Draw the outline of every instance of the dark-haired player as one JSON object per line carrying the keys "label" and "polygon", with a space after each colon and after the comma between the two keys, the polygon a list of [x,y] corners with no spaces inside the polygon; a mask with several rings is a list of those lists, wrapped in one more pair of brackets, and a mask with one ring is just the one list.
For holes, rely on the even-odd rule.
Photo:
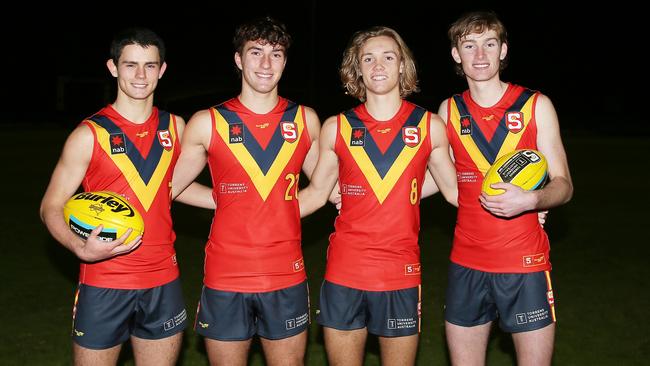
{"label": "dark-haired player", "polygon": [[[75,365],[116,365],[122,343],[131,339],[136,365],[175,365],[180,350],[182,333],[187,322],[174,245],[175,236],[170,216],[170,192],[171,176],[180,151],[179,143],[184,125],[182,118],[153,107],[154,91],[166,68],[164,43],[153,31],[143,28],[130,28],[116,35],[111,46],[111,57],[107,62],[108,69],[117,82],[117,96],[115,101],[81,123],[69,136],[41,204],[41,217],[53,237],[82,260],[75,306],[72,336]],[[118,240],[107,243],[96,238],[102,227],[97,227],[86,240],[79,239],[65,224],[62,207],[81,185],[87,191],[107,190],[121,194],[144,216],[145,235],[124,244],[130,230]],[[205,207],[215,207],[207,187],[188,189],[178,200]]]}
{"label": "dark-haired player", "polygon": [[183,140],[183,149],[174,177],[174,195],[201,173],[207,161],[210,169],[217,207],[206,249],[204,285],[195,326],[196,331],[205,337],[206,347],[211,364],[245,365],[252,338],[259,335],[268,365],[303,365],[309,322],[308,289],[302,254],[299,210],[297,198],[298,184],[301,169],[310,175],[316,162],[318,152],[317,141],[320,125],[317,115],[312,109],[278,96],[278,85],[286,64],[291,38],[283,24],[267,16],[238,26],[234,38],[234,61],[241,75],[241,90],[238,96],[214,107],[197,112],[189,121]]}

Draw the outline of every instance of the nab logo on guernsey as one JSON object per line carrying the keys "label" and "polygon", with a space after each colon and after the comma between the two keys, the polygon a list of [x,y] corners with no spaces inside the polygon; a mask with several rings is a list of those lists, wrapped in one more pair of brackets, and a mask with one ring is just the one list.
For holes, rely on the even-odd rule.
{"label": "nab logo on guernsey", "polygon": [[234,124],[230,124],[229,127],[229,142],[230,144],[237,143],[244,143],[243,123],[236,123]]}
{"label": "nab logo on guernsey", "polygon": [[420,142],[420,129],[417,127],[410,126],[408,127],[403,127],[402,130],[402,138],[405,145],[409,147],[413,147],[417,146]]}
{"label": "nab logo on guernsey", "polygon": [[364,146],[365,142],[366,128],[364,127],[359,127],[355,128],[352,128],[350,140],[350,146]]}
{"label": "nab logo on guernsey", "polygon": [[472,130],[471,117],[472,116],[461,116],[460,119],[460,134],[463,135],[471,135]]}
{"label": "nab logo on guernsey", "polygon": [[127,152],[125,142],[125,138],[124,133],[113,133],[115,134],[110,134],[109,139],[110,144],[111,154],[122,154]]}

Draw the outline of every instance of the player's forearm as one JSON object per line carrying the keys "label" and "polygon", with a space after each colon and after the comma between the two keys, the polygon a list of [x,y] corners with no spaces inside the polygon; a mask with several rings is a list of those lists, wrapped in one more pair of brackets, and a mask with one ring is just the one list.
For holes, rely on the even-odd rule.
{"label": "player's forearm", "polygon": [[41,219],[54,239],[58,241],[63,246],[79,257],[80,250],[83,248],[84,244],[83,240],[73,233],[65,223],[62,210],[58,207],[49,207],[46,205],[42,205],[40,211]]}
{"label": "player's forearm", "polygon": [[572,198],[573,192],[573,186],[570,180],[564,177],[555,177],[542,189],[538,191],[534,191],[536,194],[537,201],[532,209],[539,210],[545,210],[565,204]]}
{"label": "player's forearm", "polygon": [[299,197],[300,217],[304,217],[312,213],[320,208],[325,205],[329,196],[328,192],[324,190],[318,190],[313,187],[314,186],[310,186],[300,191]]}
{"label": "player's forearm", "polygon": [[422,187],[421,198],[425,198],[433,195],[439,192],[440,191],[429,171],[428,169],[425,174],[425,177],[424,182]]}
{"label": "player's forearm", "polygon": [[176,196],[176,201],[186,204],[202,208],[211,209],[216,209],[216,204],[213,198],[212,193],[212,188],[195,182],[193,182],[182,192]]}

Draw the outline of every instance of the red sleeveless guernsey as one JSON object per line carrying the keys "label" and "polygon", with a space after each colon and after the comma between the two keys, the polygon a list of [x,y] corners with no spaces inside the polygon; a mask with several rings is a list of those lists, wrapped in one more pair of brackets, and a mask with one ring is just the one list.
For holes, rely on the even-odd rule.
{"label": "red sleeveless guernsey", "polygon": [[402,101],[401,109],[390,121],[376,121],[367,111],[363,104],[338,116],[335,151],[339,159],[339,181],[342,197],[342,207],[335,223],[335,231],[330,238],[325,279],[336,284],[367,291],[387,291],[415,287],[421,284],[420,251],[418,241],[420,222],[419,204],[421,189],[428,159],[431,153],[431,143],[428,135],[431,113],[407,101]]}
{"label": "red sleeveless guernsey", "polygon": [[536,149],[537,131],[534,110],[539,93],[516,85],[509,84],[507,91],[498,103],[488,108],[483,108],[473,101],[468,90],[461,95],[455,95],[448,100],[448,110],[447,133],[453,150],[458,179],[459,201],[458,215],[451,257],[452,262],[471,268],[487,272],[502,273],[523,273],[550,270],[549,253],[550,249],[547,235],[538,222],[537,214],[532,212],[508,219],[495,216],[482,208],[479,199],[483,178],[487,171],[498,158],[511,151],[525,148]]}
{"label": "red sleeveless guernsey", "polygon": [[151,116],[144,124],[136,124],[128,121],[109,105],[91,117],[82,122],[92,130],[94,137],[94,145],[91,160],[82,184],[85,191],[95,191],[106,190],[121,194],[143,215],[145,227],[142,245],[130,253],[95,263],[82,263],[80,270],[80,282],[88,285],[118,289],[143,289],[163,285],[177,278],[179,274],[174,247],[175,233],[173,232],[170,211],[170,191],[173,169],[180,153],[180,147],[175,116],[154,107]]}
{"label": "red sleeveless guernsey", "polygon": [[304,107],[282,98],[271,112],[264,114],[256,114],[245,107],[236,97],[226,102],[210,109],[213,129],[208,154],[208,161],[212,177],[213,193],[217,206],[206,248],[204,283],[207,287],[225,291],[248,292],[267,292],[285,288],[298,284],[306,279],[301,248],[301,233],[299,209],[297,198],[299,176],[306,155],[311,145],[311,141],[305,120]]}

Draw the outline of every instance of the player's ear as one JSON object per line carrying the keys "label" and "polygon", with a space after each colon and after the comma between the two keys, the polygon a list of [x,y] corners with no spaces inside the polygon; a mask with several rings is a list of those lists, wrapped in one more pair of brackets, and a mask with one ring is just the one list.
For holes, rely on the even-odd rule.
{"label": "player's ear", "polygon": [[162,62],[164,63],[161,65],[158,77],[158,79],[161,79],[163,75],[166,70],[167,66],[166,62]]}
{"label": "player's ear", "polygon": [[236,52],[234,55],[234,60],[239,70],[243,70],[242,63],[241,54],[240,56],[239,52]]}
{"label": "player's ear", "polygon": [[452,57],[456,63],[461,64],[461,59],[457,47],[453,47],[451,50],[451,53]]}
{"label": "player's ear", "polygon": [[500,56],[500,60],[504,60],[507,54],[508,48],[507,43],[502,43],[501,46]]}
{"label": "player's ear", "polygon": [[109,71],[113,77],[118,77],[118,74],[117,67],[114,63],[112,58],[108,60],[107,60],[106,64]]}

